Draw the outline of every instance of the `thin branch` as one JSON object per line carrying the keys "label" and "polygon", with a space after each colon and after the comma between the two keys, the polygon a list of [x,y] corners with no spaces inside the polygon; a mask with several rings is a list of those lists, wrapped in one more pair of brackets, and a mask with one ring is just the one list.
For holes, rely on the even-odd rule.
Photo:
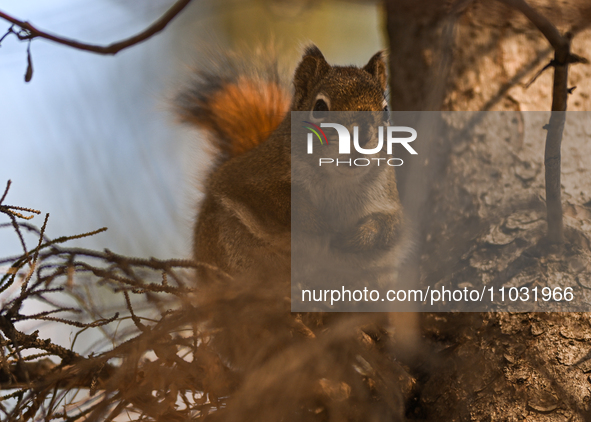
{"label": "thin branch", "polygon": [[6,187],[3,194],[0,198],[0,205],[3,203],[7,195],[11,185],[11,180],[8,180],[7,183]]}
{"label": "thin branch", "polygon": [[555,56],[551,63],[543,69],[540,73],[550,66],[554,67],[554,73],[552,111],[550,121],[547,127],[544,162],[545,166],[545,181],[548,235],[548,240],[555,245],[564,243],[563,216],[561,198],[561,145],[565,122],[568,97],[568,69],[569,63],[584,63],[588,60],[570,53],[570,45],[571,37],[569,33],[565,36],[561,35],[557,28],[545,17],[534,9],[524,0],[498,0],[520,11],[528,18],[545,37],[555,50]]}
{"label": "thin branch", "polygon": [[[33,275],[38,260],[39,254],[39,250],[41,246],[43,239],[43,235],[45,232],[49,216],[49,213],[46,213],[45,219],[42,227],[41,228],[41,234],[39,238],[39,242],[37,247],[34,251],[33,260],[31,267],[21,286],[21,293],[24,294],[28,286],[28,283]],[[28,253],[27,256],[28,259]]]}
{"label": "thin branch", "polygon": [[[563,213],[561,199],[561,144],[565,124],[568,95],[568,60],[560,62],[558,58],[563,55],[557,50],[555,54],[555,63],[553,91],[552,111],[548,127],[545,148],[544,162],[545,166],[545,182],[548,234],[548,238],[551,243],[561,244],[564,242]],[[567,58],[570,50],[570,44],[567,44],[566,50]]]}
{"label": "thin branch", "polygon": [[0,314],[0,328],[6,336],[9,339],[15,344],[17,344],[22,347],[33,348],[44,350],[62,358],[62,362],[68,362],[80,357],[78,354],[58,345],[53,344],[49,339],[45,340],[38,339],[36,335],[30,334],[24,334],[17,330],[15,328],[11,321]]}
{"label": "thin branch", "polygon": [[144,41],[163,30],[192,0],[179,0],[164,14],[155,22],[143,31],[127,39],[104,46],[89,44],[77,41],[48,33],[37,28],[28,22],[17,19],[0,10],[0,18],[10,22],[26,31],[26,35],[20,34],[18,36],[20,40],[29,40],[35,38],[41,38],[77,49],[104,55],[114,55],[123,50],[129,47]]}
{"label": "thin branch", "polygon": [[[569,40],[561,35],[557,28],[544,16],[531,7],[525,0],[498,0],[519,11],[529,19],[544,36],[556,51],[560,50],[563,54],[565,50],[569,48]],[[563,61],[566,60],[567,55],[564,55]]]}

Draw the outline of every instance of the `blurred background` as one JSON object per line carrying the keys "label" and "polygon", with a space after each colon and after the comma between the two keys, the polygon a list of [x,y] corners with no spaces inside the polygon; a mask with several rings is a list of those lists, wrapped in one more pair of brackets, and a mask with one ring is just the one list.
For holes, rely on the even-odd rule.
{"label": "blurred background", "polygon": [[[24,83],[27,44],[9,35],[2,43],[0,52],[0,185],[11,179],[13,183],[5,203],[35,208],[51,215],[47,230],[50,237],[78,234],[107,226],[109,231],[69,244],[136,256],[165,258],[189,256],[193,221],[200,193],[200,182],[209,164],[197,132],[177,124],[170,112],[170,100],[186,80],[191,67],[200,61],[200,51],[212,47],[224,49],[274,42],[290,71],[296,66],[303,44],[314,42],[320,47],[329,61],[342,64],[363,64],[385,44],[382,7],[373,2],[259,0],[193,1],[161,34],[110,57],[77,50],[39,39],[32,42],[31,49],[34,72],[31,83]],[[171,0],[94,0],[34,0],[30,1],[4,0],[0,10],[48,32],[88,43],[105,45],[136,34],[162,15],[175,2]],[[0,257],[21,254],[19,242],[12,229],[0,230]],[[10,25],[0,20],[0,33],[4,34]],[[38,215],[31,222],[40,227],[44,218]]]}

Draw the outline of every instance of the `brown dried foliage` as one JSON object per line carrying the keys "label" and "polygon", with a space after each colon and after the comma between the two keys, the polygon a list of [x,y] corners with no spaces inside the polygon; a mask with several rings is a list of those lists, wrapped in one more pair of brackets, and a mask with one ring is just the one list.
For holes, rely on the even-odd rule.
{"label": "brown dried foliage", "polygon": [[[107,251],[101,252],[64,246],[71,236],[52,240],[44,235],[47,217],[42,230],[23,222],[3,224],[3,228],[14,229],[25,250],[20,257],[0,260],[0,265],[11,263],[0,283],[1,292],[17,291],[0,311],[0,388],[6,392],[0,402],[3,421],[38,420],[97,421],[121,419],[152,421],[198,420],[321,421],[402,419],[403,399],[412,389],[412,380],[392,356],[392,339],[382,327],[381,316],[304,315],[290,313],[289,286],[270,277],[265,280],[235,280],[221,274],[219,284],[201,288],[195,288],[192,271],[199,264],[178,260],[135,259]],[[20,321],[51,321],[51,325],[75,326],[78,330],[71,347],[65,347],[50,339],[43,339],[43,331],[28,332],[20,327]],[[110,287],[113,302],[117,296],[124,305],[119,311],[100,309],[92,292],[97,284]],[[90,330],[100,333],[108,341],[85,351],[77,338]],[[0,204],[0,211],[13,220],[32,210],[7,206]],[[38,300],[52,309],[31,315],[22,311]],[[40,240],[34,249],[27,249],[22,231],[34,232]],[[60,305],[66,295],[75,298],[77,307]]]}

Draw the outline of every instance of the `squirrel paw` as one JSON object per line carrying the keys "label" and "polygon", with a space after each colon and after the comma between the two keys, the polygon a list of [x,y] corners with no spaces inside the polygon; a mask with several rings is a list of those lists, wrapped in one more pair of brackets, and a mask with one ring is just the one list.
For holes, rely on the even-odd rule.
{"label": "squirrel paw", "polygon": [[375,213],[363,218],[352,230],[341,232],[336,234],[331,241],[332,248],[346,252],[366,252],[378,250],[387,250],[393,247],[396,242],[398,230],[402,220],[395,214]]}

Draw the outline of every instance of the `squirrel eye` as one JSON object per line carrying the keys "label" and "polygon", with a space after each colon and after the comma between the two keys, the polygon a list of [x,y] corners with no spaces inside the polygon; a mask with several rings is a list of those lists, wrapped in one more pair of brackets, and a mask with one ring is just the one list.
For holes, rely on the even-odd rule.
{"label": "squirrel eye", "polygon": [[386,105],[383,110],[383,121],[389,123],[390,121],[390,115],[388,106]]}
{"label": "squirrel eye", "polygon": [[322,99],[318,99],[315,104],[313,110],[312,116],[316,119],[322,119],[326,117],[329,110],[328,104]]}

